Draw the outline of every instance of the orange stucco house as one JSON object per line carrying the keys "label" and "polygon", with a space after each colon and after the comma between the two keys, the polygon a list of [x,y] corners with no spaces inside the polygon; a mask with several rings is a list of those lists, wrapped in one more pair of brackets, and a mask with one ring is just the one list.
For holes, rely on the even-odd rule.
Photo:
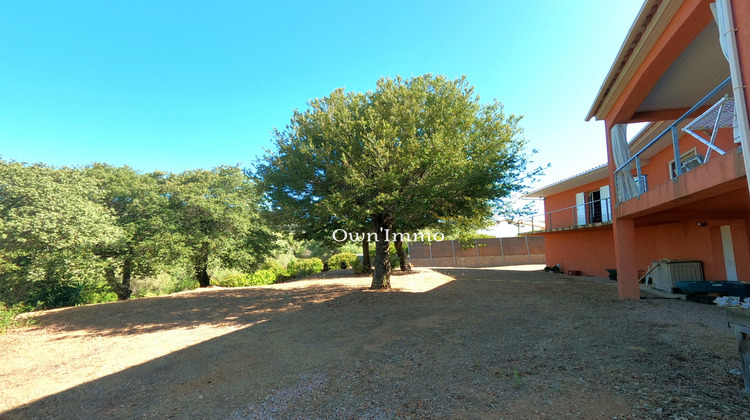
{"label": "orange stucco house", "polygon": [[[747,102],[750,79],[750,0],[647,0],[632,27],[586,118],[605,121],[608,164],[533,192],[528,196],[545,198],[544,234],[548,265],[562,264],[564,269],[578,270],[587,275],[606,276],[606,268],[616,268],[620,298],[640,298],[639,279],[654,261],[700,261],[705,280],[733,280],[750,281],[750,191],[746,174],[750,166],[750,131]],[[638,122],[649,123],[629,144],[626,140],[626,125]]]}

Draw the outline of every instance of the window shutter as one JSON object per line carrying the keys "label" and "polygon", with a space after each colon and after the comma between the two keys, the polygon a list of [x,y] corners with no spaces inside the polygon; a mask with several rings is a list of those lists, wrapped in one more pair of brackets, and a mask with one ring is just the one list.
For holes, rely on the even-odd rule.
{"label": "window shutter", "polygon": [[585,197],[584,193],[582,192],[576,194],[576,225],[581,226],[586,224]]}
{"label": "window shutter", "polygon": [[608,222],[612,220],[611,209],[611,205],[609,184],[600,188],[600,194],[602,217],[602,222]]}

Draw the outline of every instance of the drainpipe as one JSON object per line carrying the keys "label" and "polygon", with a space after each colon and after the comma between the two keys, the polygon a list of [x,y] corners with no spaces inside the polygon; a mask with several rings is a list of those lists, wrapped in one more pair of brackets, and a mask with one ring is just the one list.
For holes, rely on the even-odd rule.
{"label": "drainpipe", "polygon": [[[744,164],[747,176],[750,176],[750,123],[748,120],[748,110],[744,92],[744,85],[742,81],[742,77],[736,38],[737,29],[734,23],[731,4],[730,0],[717,0],[723,7],[724,14],[718,18],[724,19],[731,34],[725,38],[728,40],[730,58],[729,63],[732,80],[732,85],[740,133],[742,151]],[[750,193],[750,183],[748,183],[748,188]]]}

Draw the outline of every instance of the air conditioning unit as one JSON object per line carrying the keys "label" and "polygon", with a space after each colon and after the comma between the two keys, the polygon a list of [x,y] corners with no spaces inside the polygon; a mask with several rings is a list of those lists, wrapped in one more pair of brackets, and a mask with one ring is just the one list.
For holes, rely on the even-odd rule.
{"label": "air conditioning unit", "polygon": [[654,288],[672,293],[675,286],[676,281],[704,281],[702,262],[698,261],[663,260],[651,263],[654,265],[659,264],[659,266],[652,272]]}

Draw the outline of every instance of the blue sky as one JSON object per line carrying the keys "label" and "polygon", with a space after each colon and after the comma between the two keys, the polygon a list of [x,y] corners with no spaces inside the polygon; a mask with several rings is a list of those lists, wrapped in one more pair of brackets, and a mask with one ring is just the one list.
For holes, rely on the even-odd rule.
{"label": "blue sky", "polygon": [[97,161],[132,166],[141,171],[163,170],[172,172],[240,163],[248,167],[271,146],[271,130],[285,127],[295,108],[303,109],[310,98],[325,96],[338,87],[356,91],[372,90],[380,76],[442,74],[452,78],[465,75],[485,101],[498,98],[508,114],[523,115],[522,127],[539,164],[552,163],[538,187],[606,162],[603,124],[583,120],[643,1],[639,0],[438,1],[362,2],[331,1],[267,2],[239,1],[67,1],[1,0],[0,29],[0,154],[4,159],[60,165],[82,165]]}

